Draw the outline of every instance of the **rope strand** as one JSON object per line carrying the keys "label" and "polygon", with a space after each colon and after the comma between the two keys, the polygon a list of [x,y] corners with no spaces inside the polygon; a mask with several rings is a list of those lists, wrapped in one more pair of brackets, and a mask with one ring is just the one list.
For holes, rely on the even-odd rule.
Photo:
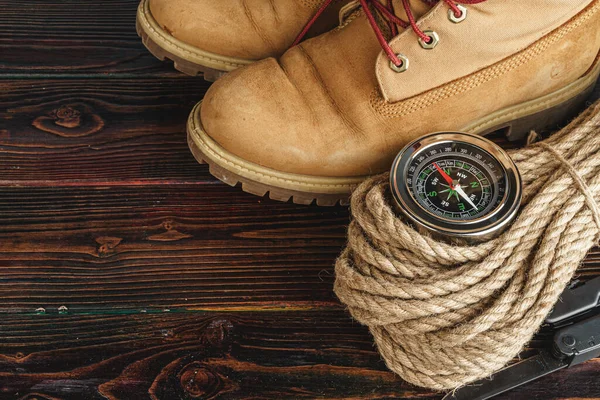
{"label": "rope strand", "polygon": [[524,183],[523,203],[520,214],[509,229],[496,239],[476,245],[456,245],[438,241],[420,233],[397,216],[390,200],[388,174],[377,176],[363,183],[353,194],[351,204],[353,219],[349,227],[348,245],[336,263],[335,293],[347,305],[354,318],[368,326],[388,367],[411,384],[441,390],[452,389],[486,377],[500,369],[522,350],[542,324],[588,251],[597,242],[600,232],[600,112],[599,101],[583,113],[567,127],[544,141],[510,153],[518,167]]}

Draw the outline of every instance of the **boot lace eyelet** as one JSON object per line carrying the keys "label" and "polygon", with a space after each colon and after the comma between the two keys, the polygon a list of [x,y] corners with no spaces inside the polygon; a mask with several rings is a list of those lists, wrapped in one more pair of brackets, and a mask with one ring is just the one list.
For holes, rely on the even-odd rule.
{"label": "boot lace eyelet", "polygon": [[457,16],[454,12],[454,10],[450,9],[448,11],[448,19],[454,23],[459,23],[465,20],[467,16],[467,8],[459,4],[455,5],[460,11],[461,12],[459,16]]}
{"label": "boot lace eyelet", "polygon": [[409,67],[409,59],[405,56],[401,54],[396,54],[396,55],[401,62],[400,66],[395,65],[391,60],[390,63],[390,68],[394,71],[398,73],[401,73],[406,71]]}
{"label": "boot lace eyelet", "polygon": [[438,34],[434,31],[430,30],[426,30],[422,32],[431,40],[427,42],[421,38],[418,39],[419,43],[423,49],[427,49],[429,50],[435,48],[439,42],[440,39]]}

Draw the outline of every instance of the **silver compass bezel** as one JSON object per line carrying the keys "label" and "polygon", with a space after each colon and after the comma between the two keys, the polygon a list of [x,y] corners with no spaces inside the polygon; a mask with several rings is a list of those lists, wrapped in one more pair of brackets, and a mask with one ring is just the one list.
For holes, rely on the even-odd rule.
{"label": "silver compass bezel", "polygon": [[[452,239],[464,239],[470,241],[481,241],[493,238],[500,234],[516,216],[521,203],[522,193],[522,182],[518,169],[508,154],[496,144],[480,136],[458,132],[436,132],[417,139],[406,146],[398,155],[393,163],[390,174],[390,187],[398,209],[420,230],[424,230],[436,236]],[[456,221],[435,215],[423,207],[416,201],[406,183],[408,171],[408,167],[416,157],[432,146],[449,142],[461,142],[477,147],[491,155],[502,167],[506,182],[506,190],[502,200],[490,213],[476,219],[460,221]]]}

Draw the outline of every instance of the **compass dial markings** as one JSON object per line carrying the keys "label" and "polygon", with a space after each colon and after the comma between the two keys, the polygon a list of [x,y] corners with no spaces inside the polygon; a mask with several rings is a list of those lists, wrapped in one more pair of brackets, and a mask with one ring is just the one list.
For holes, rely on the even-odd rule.
{"label": "compass dial markings", "polygon": [[390,177],[390,186],[398,210],[417,227],[448,238],[463,238],[467,240],[486,240],[500,234],[516,216],[519,208],[522,194],[522,183],[516,166],[507,153],[492,142],[479,136],[456,132],[439,132],[424,136],[407,145],[397,156],[392,167]]}
{"label": "compass dial markings", "polygon": [[471,145],[453,143],[451,147],[446,144],[434,146],[414,159],[408,170],[407,179],[412,194],[420,205],[428,212],[447,219],[456,220],[468,220],[475,219],[492,210],[498,199],[501,200],[505,189],[500,165],[485,152]]}

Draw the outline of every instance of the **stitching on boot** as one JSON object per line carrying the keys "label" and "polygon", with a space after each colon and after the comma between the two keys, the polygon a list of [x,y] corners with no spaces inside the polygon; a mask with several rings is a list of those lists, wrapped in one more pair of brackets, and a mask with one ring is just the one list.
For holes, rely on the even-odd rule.
{"label": "stitching on boot", "polygon": [[[478,132],[482,127],[487,126],[493,126],[496,122],[505,120],[507,117],[512,118],[513,116],[516,117],[522,114],[539,109],[541,107],[552,106],[556,102],[556,98],[550,98],[542,102],[537,102],[527,107],[521,107],[518,111],[508,112],[501,114],[494,118],[486,121],[480,124],[470,127],[469,132]],[[600,53],[596,59],[589,70],[586,72],[585,76],[586,76],[593,72],[597,68],[599,67]],[[576,87],[572,88],[569,92],[570,95],[573,92],[580,93],[578,88],[585,85],[582,83],[578,83]]]}

